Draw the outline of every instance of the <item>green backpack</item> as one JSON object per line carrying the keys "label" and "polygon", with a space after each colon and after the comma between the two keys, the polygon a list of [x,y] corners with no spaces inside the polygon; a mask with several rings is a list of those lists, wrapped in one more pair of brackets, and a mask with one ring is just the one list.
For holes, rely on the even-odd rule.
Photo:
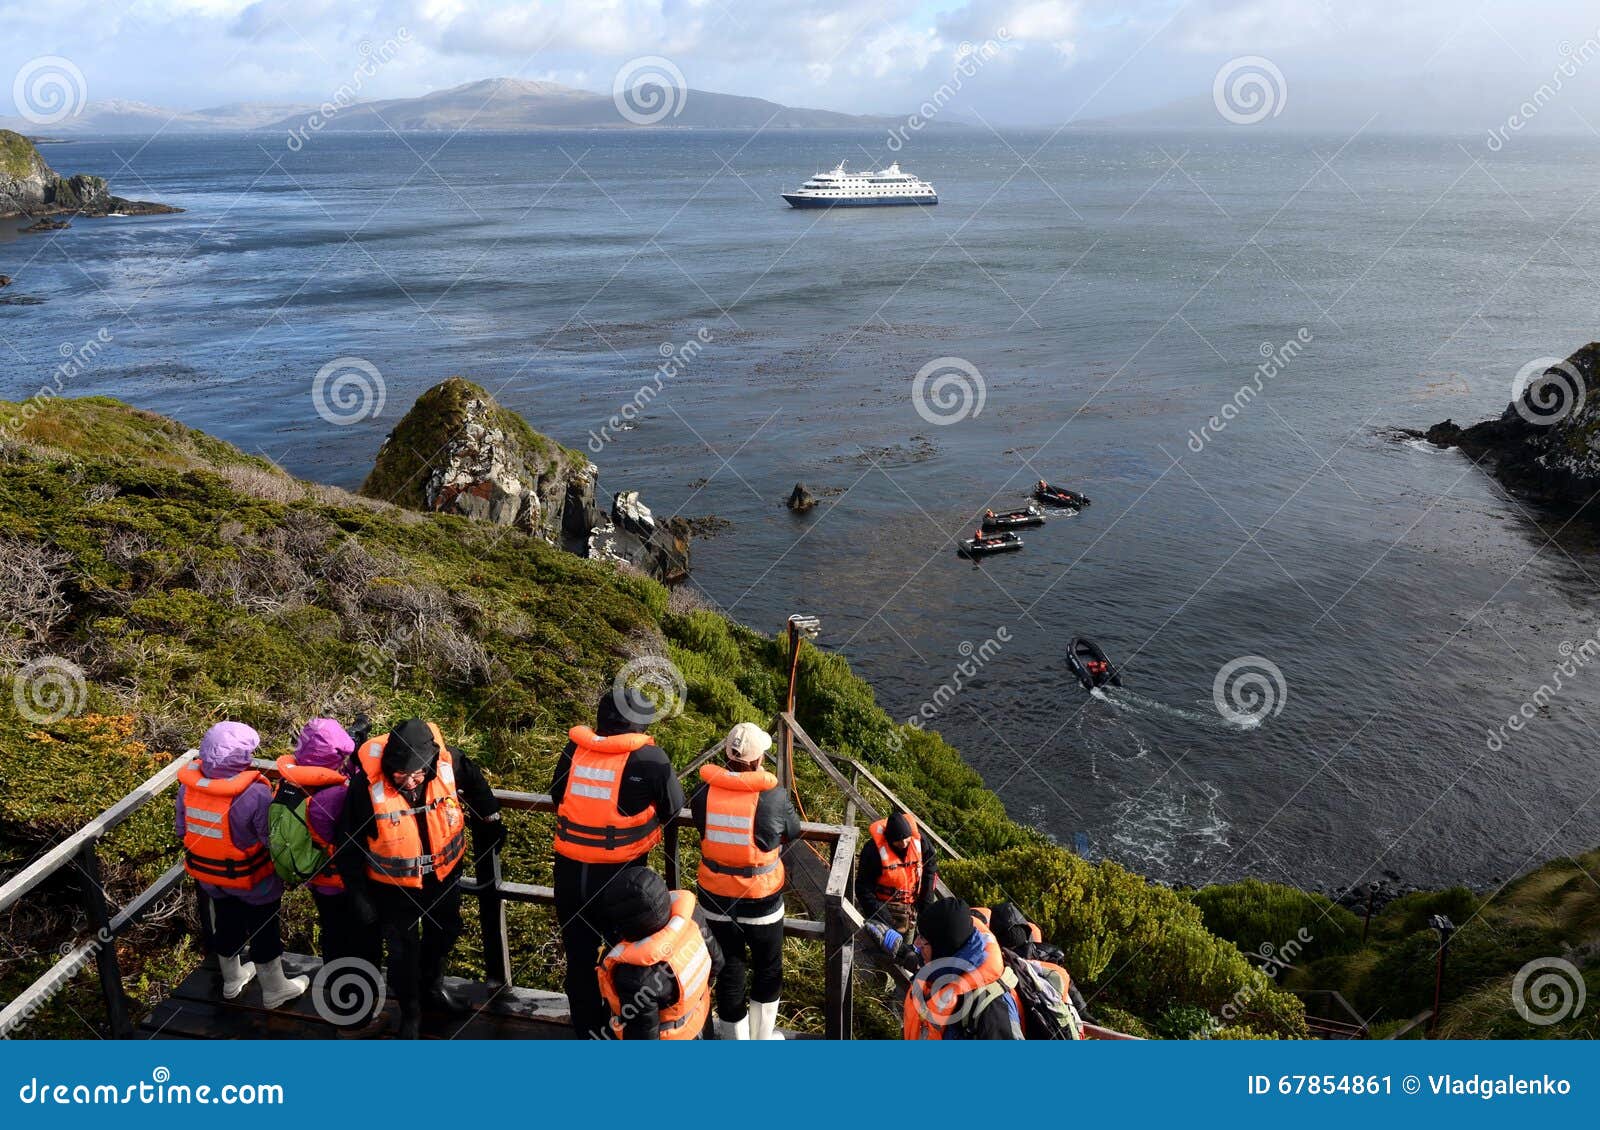
{"label": "green backpack", "polygon": [[313,841],[308,823],[307,811],[309,797],[301,788],[286,781],[281,783],[268,812],[269,850],[277,874],[285,882],[291,884],[303,883],[317,876],[329,863],[329,855]]}

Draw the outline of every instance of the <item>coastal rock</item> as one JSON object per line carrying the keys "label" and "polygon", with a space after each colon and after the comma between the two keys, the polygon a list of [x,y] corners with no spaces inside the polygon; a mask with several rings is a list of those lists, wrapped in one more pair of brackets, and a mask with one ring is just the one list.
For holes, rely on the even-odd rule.
{"label": "coastal rock", "polygon": [[170,214],[182,210],[167,205],[128,200],[112,195],[104,178],[83,174],[63,177],[50,168],[29,139],[13,131],[0,129],[0,218],[23,215],[37,217],[62,214],[72,214],[88,216]]}
{"label": "coastal rock", "polygon": [[0,273],[0,289],[10,285],[13,281],[11,277]]}
{"label": "coastal rock", "polygon": [[32,224],[19,230],[24,233],[37,233],[67,229],[71,226],[69,222],[62,220],[57,220],[42,218],[37,220]]}
{"label": "coastal rock", "polygon": [[1549,505],[1584,508],[1600,493],[1600,342],[1587,344],[1565,360],[1530,378],[1520,396],[1509,404],[1499,418],[1462,427],[1447,419],[1419,435],[1437,446],[1457,448],[1481,464],[1515,494]]}
{"label": "coastal rock", "polygon": [[596,501],[599,470],[590,460],[531,429],[521,417],[497,404],[483,388],[456,376],[424,392],[386,439],[360,493],[423,511],[447,513],[527,532],[582,555],[624,562],[660,580],[677,582],[689,574],[689,551],[686,537],[657,519],[634,490],[618,493],[608,514]]}
{"label": "coastal rock", "polygon": [[786,500],[786,506],[792,511],[800,512],[809,511],[817,505],[817,499],[806,487],[803,483],[796,483],[793,490]]}

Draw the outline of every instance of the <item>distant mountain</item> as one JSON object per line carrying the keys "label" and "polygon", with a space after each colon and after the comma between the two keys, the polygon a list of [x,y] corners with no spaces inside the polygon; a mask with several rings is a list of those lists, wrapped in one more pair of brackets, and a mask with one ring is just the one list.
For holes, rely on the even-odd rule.
{"label": "distant mountain", "polygon": [[[625,118],[612,96],[551,83],[502,78],[482,80],[418,97],[358,103],[341,110],[322,129],[378,131],[451,130],[521,130],[575,128],[635,128],[642,125],[682,128],[877,128],[903,123],[899,117],[854,115],[830,111],[787,107],[762,99],[687,89],[674,96],[659,90],[673,110],[663,114],[659,122],[641,122]],[[305,126],[302,117],[291,115],[267,128],[289,130]]]}
{"label": "distant mountain", "polygon": [[0,126],[25,134],[43,134],[53,137],[102,134],[152,135],[157,134],[243,131],[258,128],[288,117],[303,116],[311,112],[312,106],[293,103],[238,103],[191,111],[172,110],[136,101],[109,100],[88,102],[79,114],[42,127],[21,118],[0,119]]}
{"label": "distant mountain", "polygon": [[[624,117],[611,95],[546,82],[501,78],[482,80],[416,97],[351,103],[325,119],[317,131],[524,130],[572,128],[636,128],[642,125],[705,129],[806,128],[886,128],[905,123],[903,116],[857,115],[821,110],[788,107],[762,99],[688,89],[669,97],[660,122],[636,121]],[[79,115],[43,127],[19,118],[0,120],[0,127],[56,138],[98,134],[139,135],[265,130],[304,131],[317,107],[312,104],[243,102],[196,110],[173,110],[135,101],[90,101]],[[963,124],[951,121],[936,123],[941,126]]]}

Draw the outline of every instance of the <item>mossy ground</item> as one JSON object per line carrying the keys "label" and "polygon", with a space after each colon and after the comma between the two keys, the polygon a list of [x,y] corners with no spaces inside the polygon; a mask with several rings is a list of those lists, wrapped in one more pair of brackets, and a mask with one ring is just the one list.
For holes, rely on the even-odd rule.
{"label": "mossy ground", "polygon": [[44,163],[32,142],[24,136],[11,130],[0,129],[0,178],[25,178],[37,171]]}

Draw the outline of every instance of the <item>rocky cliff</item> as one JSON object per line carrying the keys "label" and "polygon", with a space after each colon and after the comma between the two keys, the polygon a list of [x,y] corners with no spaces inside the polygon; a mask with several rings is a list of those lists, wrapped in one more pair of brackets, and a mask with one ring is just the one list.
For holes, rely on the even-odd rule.
{"label": "rocky cliff", "polygon": [[1542,503],[1584,508],[1600,493],[1600,342],[1586,344],[1567,359],[1527,374],[1500,417],[1463,428],[1449,419],[1420,434],[1440,447],[1457,447],[1484,466],[1514,493]]}
{"label": "rocky cliff", "polygon": [[66,213],[93,216],[113,214],[165,214],[182,211],[171,206],[129,200],[112,195],[106,181],[100,177],[80,174],[64,178],[49,167],[30,140],[10,130],[0,130],[0,218],[19,215],[40,216]]}
{"label": "rocky cliff", "polygon": [[659,521],[633,491],[620,492],[609,511],[597,502],[598,470],[586,457],[534,431],[520,416],[500,406],[482,387],[456,376],[424,392],[387,438],[361,491],[365,495],[419,510],[450,513],[535,533],[582,556],[601,557],[628,564],[661,581],[679,581],[689,574],[689,546],[672,520]]}

